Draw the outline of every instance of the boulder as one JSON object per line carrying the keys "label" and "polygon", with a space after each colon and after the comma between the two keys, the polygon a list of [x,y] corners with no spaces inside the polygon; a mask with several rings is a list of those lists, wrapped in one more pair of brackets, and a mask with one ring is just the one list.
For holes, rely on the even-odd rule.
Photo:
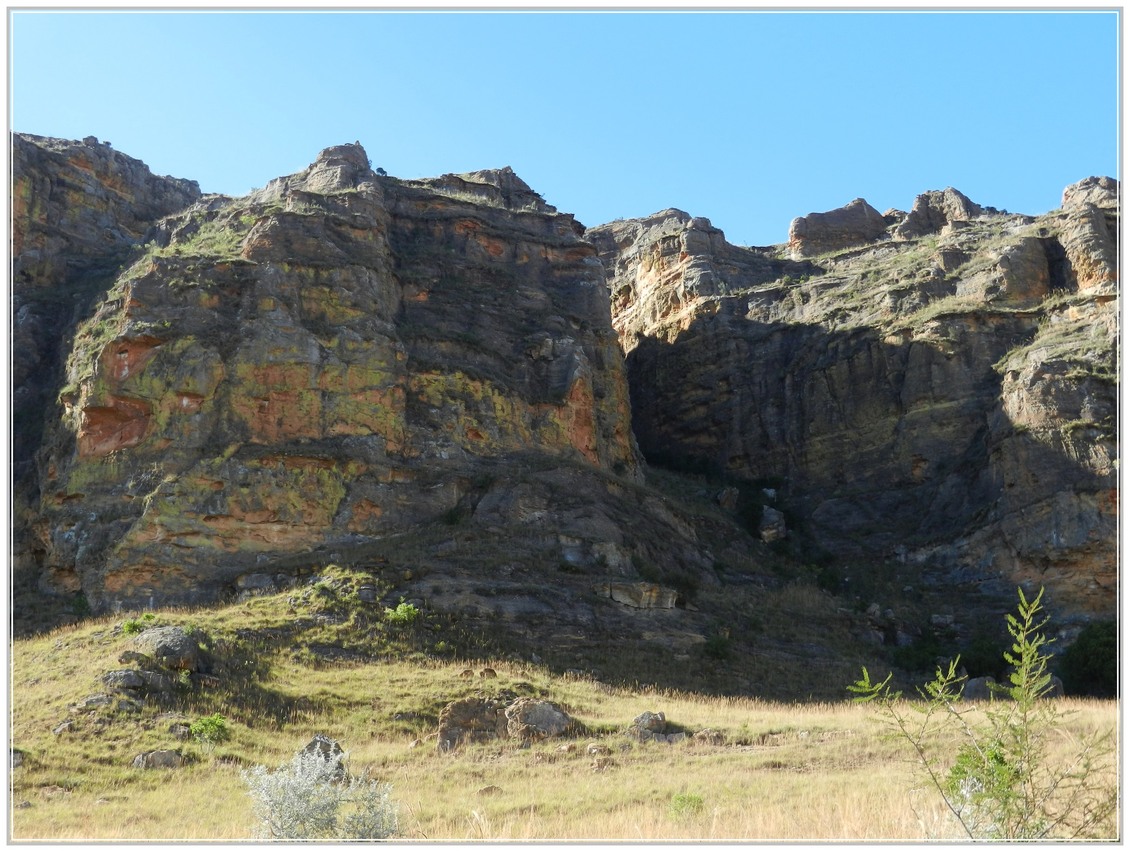
{"label": "boulder", "polygon": [[641,742],[660,738],[666,739],[666,730],[667,722],[663,712],[654,712],[646,711],[634,719],[632,724],[627,731],[627,735]]}
{"label": "boulder", "polygon": [[862,198],[858,198],[843,207],[823,213],[814,213],[794,219],[790,225],[788,246],[794,257],[809,257],[827,252],[865,245],[878,239],[886,233],[887,223],[882,215]]}
{"label": "boulder", "polygon": [[568,729],[573,720],[555,703],[532,698],[520,698],[504,710],[508,736],[527,742],[534,742],[561,735]]}
{"label": "boulder", "polygon": [[763,506],[759,526],[759,533],[762,541],[768,543],[780,540],[787,536],[787,528],[784,514],[778,510],[768,506]]}
{"label": "boulder", "polygon": [[969,679],[966,683],[962,691],[962,697],[966,700],[991,700],[997,696],[994,688],[997,684],[994,678],[987,676]]}
{"label": "boulder", "polygon": [[504,712],[505,704],[497,700],[485,698],[467,698],[451,702],[443,708],[440,714],[437,742],[437,750],[441,752],[451,752],[461,744],[491,741],[505,735],[507,728],[507,720]]}
{"label": "boulder", "polygon": [[334,764],[334,778],[343,778],[345,774],[345,768],[344,764],[345,752],[338,742],[325,735],[319,733],[301,750],[299,754],[310,754],[318,756],[327,763]]}
{"label": "boulder", "polygon": [[102,677],[102,681],[107,689],[116,691],[127,690],[138,690],[144,688],[144,682],[137,670],[127,670],[113,671],[105,673]]}
{"label": "boulder", "polygon": [[197,640],[179,626],[163,626],[150,628],[139,634],[133,641],[134,650],[153,659],[165,667],[193,672],[203,670],[203,656]]}
{"label": "boulder", "polygon": [[182,767],[185,763],[185,759],[179,750],[154,750],[137,755],[132,762],[132,767],[140,769],[173,769]]}

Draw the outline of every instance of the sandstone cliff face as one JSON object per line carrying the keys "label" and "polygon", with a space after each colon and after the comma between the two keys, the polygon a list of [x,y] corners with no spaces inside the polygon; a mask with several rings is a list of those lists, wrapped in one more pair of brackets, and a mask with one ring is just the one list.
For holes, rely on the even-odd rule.
{"label": "sandstone cliff face", "polygon": [[239,578],[304,552],[356,547],[473,504],[489,490],[491,463],[529,450],[610,474],[639,477],[625,376],[594,249],[580,239],[580,226],[545,203],[508,169],[413,182],[377,176],[359,145],[324,150],[312,167],[243,198],[208,197],[160,223],[149,251],[121,273],[93,315],[78,328],[60,396],[65,411],[41,455],[42,510],[38,525],[49,587],[83,591],[95,607],[212,599],[233,589]]}
{"label": "sandstone cliff face", "polygon": [[920,195],[911,214],[880,217],[864,202],[794,222],[790,243],[781,250],[735,248],[701,220],[673,212],[589,230],[608,271],[615,323],[627,355],[636,436],[650,461],[782,485],[800,519],[836,559],[885,557],[920,564],[928,576],[1010,596],[1018,582],[1047,585],[1058,609],[1065,614],[1113,614],[1116,555],[1116,274],[1117,186],[1108,179],[1091,179],[1066,190],[1063,209],[1036,218],[1003,214],[978,206],[954,190]]}
{"label": "sandstone cliff face", "polygon": [[145,165],[90,137],[80,143],[24,134],[12,134],[12,347],[13,460],[16,480],[21,488],[34,488],[30,466],[50,397],[66,333],[99,290],[103,291],[132,247],[141,241],[149,227],[160,217],[185,207],[201,195],[195,182],[153,175]]}

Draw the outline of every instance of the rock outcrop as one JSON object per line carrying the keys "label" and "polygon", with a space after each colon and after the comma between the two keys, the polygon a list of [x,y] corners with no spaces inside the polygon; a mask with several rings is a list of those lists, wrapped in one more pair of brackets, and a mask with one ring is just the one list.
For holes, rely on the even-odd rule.
{"label": "rock outcrop", "polygon": [[817,255],[867,244],[886,234],[887,222],[883,215],[860,197],[843,207],[825,213],[813,213],[794,219],[789,228],[788,246],[794,257],[798,258]]}
{"label": "rock outcrop", "polygon": [[948,186],[945,190],[928,192],[918,195],[910,212],[894,229],[894,236],[900,239],[912,239],[940,232],[947,227],[953,228],[962,226],[980,215],[983,211],[980,205],[974,203],[962,193]]}
{"label": "rock outcrop", "polygon": [[202,195],[197,182],[153,175],[146,165],[91,137],[79,142],[15,133],[10,136],[12,149],[11,223],[12,277],[12,374],[13,472],[19,500],[34,501],[36,484],[32,459],[43,431],[43,422],[54,402],[53,393],[61,359],[65,356],[69,332],[94,299],[109,286],[124,260],[159,218],[186,207]]}
{"label": "rock outcrop", "polygon": [[[781,483],[786,500],[831,558],[884,557],[917,564],[936,581],[1011,595],[1017,583],[1046,584],[1059,613],[1113,613],[1116,557],[1116,186],[1108,179],[1092,179],[1067,190],[1064,208],[1037,218],[992,212],[953,190],[920,195],[897,236],[861,246],[862,234],[815,261],[787,261],[775,250],[731,246],[716,231],[702,241],[686,215],[616,223],[589,230],[608,271],[615,324],[627,355],[635,434],[649,461],[748,480]],[[666,262],[658,276],[653,257]]]}
{"label": "rock outcrop", "polygon": [[324,150],[311,167],[240,199],[209,197],[160,222],[148,251],[125,270],[76,334],[60,398],[65,409],[43,452],[41,535],[48,584],[57,589],[81,589],[95,607],[213,599],[254,568],[307,551],[361,545],[460,508],[489,462],[526,450],[631,478],[637,475],[626,380],[606,300],[601,265],[572,217],[554,212],[508,169],[413,182],[377,176],[359,145]]}

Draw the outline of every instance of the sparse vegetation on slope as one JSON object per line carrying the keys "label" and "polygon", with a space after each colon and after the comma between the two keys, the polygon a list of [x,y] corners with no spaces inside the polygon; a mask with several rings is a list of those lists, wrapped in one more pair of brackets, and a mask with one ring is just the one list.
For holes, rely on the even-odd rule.
{"label": "sparse vegetation on slope", "polygon": [[[89,696],[107,690],[101,679],[135,643],[116,619],[100,618],[16,642],[13,651],[13,745],[23,761],[13,772],[13,839],[241,839],[254,837],[259,826],[241,772],[256,766],[282,767],[318,732],[347,748],[349,773],[392,786],[391,797],[400,807],[399,836],[411,839],[869,839],[961,836],[939,807],[908,795],[915,773],[867,710],[844,702],[788,703],[615,685],[507,657],[442,657],[429,650],[436,642],[427,611],[405,628],[388,628],[382,607],[369,618],[356,598],[357,574],[333,568],[317,584],[212,610],[156,612],[152,625],[183,628],[207,649],[209,671],[187,677],[165,696],[130,705],[89,703]],[[512,739],[464,745],[447,754],[436,749],[436,728],[442,708],[455,699],[502,694],[547,699],[562,707],[576,723],[571,733],[522,747]],[[1066,699],[1065,734],[1076,738],[1113,723],[1113,702]],[[644,711],[665,712],[670,730],[714,732],[709,738],[672,743],[642,742],[624,734]],[[179,750],[185,765],[174,769],[135,769],[134,756],[156,750]],[[228,738],[207,743],[191,736],[192,720],[223,718]]]}

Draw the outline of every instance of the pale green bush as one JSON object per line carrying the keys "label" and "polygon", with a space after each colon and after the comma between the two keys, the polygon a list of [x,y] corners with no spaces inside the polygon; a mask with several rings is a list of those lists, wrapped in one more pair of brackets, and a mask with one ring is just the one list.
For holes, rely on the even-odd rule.
{"label": "pale green bush", "polygon": [[338,762],[315,752],[300,752],[290,762],[272,772],[261,764],[241,773],[254,802],[254,814],[260,820],[260,835],[272,839],[304,840],[309,839],[383,839],[395,835],[398,829],[397,805],[391,800],[391,786],[364,777],[348,776],[342,777]]}

